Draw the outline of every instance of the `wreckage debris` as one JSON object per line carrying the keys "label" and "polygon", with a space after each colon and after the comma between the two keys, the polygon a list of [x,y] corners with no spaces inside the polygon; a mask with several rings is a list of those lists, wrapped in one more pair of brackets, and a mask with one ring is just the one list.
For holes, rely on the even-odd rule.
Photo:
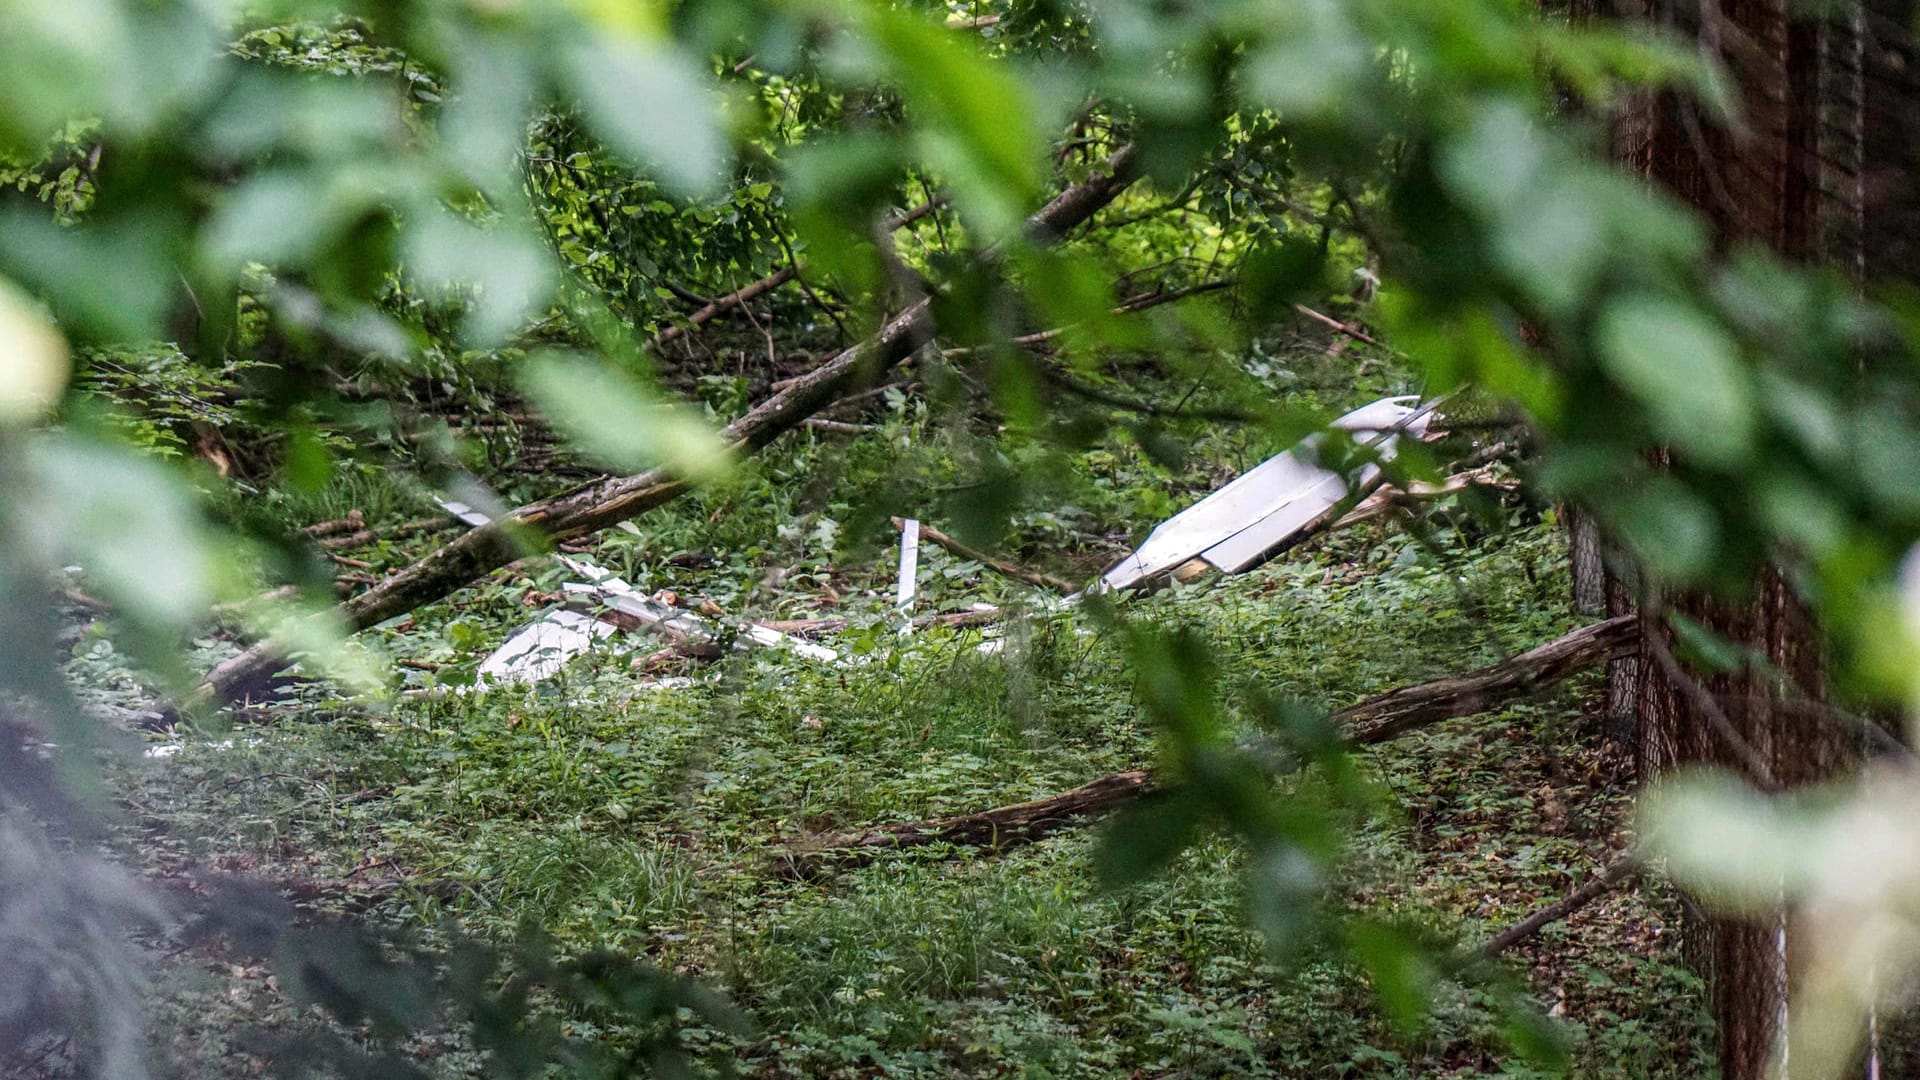
{"label": "wreckage debris", "polygon": [[[554,675],[570,661],[604,643],[621,628],[615,622],[596,617],[594,608],[615,612],[637,628],[645,628],[682,644],[719,642],[725,635],[723,628],[699,616],[646,595],[610,571],[578,556],[554,555],[555,560],[587,581],[564,583],[563,591],[582,600],[587,612],[564,607],[550,611],[516,632],[482,662],[478,670],[483,684],[508,685],[536,682]],[[737,648],[755,646],[790,650],[816,662],[837,663],[841,658],[837,652],[771,628],[745,622],[733,628]],[[467,504],[444,499],[437,501],[446,512],[475,527],[487,524],[492,518]],[[630,651],[631,646],[619,645],[622,651]]]}
{"label": "wreckage debris", "polygon": [[1086,591],[1105,592],[1137,588],[1197,560],[1228,574],[1242,573],[1266,562],[1325,520],[1349,495],[1368,491],[1384,479],[1380,463],[1393,459],[1400,437],[1426,438],[1435,417],[1435,403],[1420,404],[1417,396],[1382,398],[1339,417],[1330,426],[1350,433],[1357,443],[1372,450],[1378,461],[1367,463],[1351,478],[1319,464],[1317,450],[1323,436],[1314,435],[1258,466],[1157,527],[1137,550],[1117,563]]}

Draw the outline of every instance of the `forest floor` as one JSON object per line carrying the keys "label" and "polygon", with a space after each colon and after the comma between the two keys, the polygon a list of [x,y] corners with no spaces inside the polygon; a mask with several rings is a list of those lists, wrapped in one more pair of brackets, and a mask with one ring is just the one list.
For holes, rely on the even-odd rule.
{"label": "forest floor", "polygon": [[[1016,803],[1155,760],[1155,732],[1139,711],[1121,649],[1090,619],[1052,615],[985,656],[978,627],[897,634],[888,614],[894,567],[889,537],[849,544],[860,511],[817,479],[834,462],[857,488],[863,466],[897,454],[910,409],[863,435],[808,431],[727,483],[598,539],[588,554],[642,588],[758,618],[846,615],[852,627],[825,641],[858,659],[839,668],[763,649],[691,671],[692,685],[658,690],[625,653],[596,653],[537,686],[453,694],[444,688],[553,600],[562,573],[538,559],[373,633],[415,690],[378,707],[307,693],[227,733],[154,736],[169,753],[117,766],[125,852],[152,878],[240,872],[280,885],[314,916],[343,910],[435,940],[451,928],[497,942],[539,925],[559,949],[641,956],[721,990],[747,1020],[741,1031],[692,1030],[688,1039],[701,1069],[757,1076],[1528,1076],[1538,1069],[1511,1050],[1488,990],[1443,989],[1418,1031],[1388,1023],[1361,973],[1316,947],[1278,958],[1247,925],[1241,849],[1227,838],[1207,839],[1159,875],[1117,891],[1097,883],[1095,825],[1004,852],[925,848],[805,882],[770,873],[771,856],[826,833]],[[1604,736],[1591,674],[1526,705],[1448,723],[1356,756],[1377,798],[1352,820],[1330,899],[1437,941],[1472,944],[1569,891],[1625,847],[1633,777],[1627,755]],[[1427,547],[1377,524],[1318,540],[1250,574],[1173,588],[1129,604],[1130,612],[1197,629],[1231,679],[1334,708],[1385,690],[1490,663],[1580,625],[1568,602],[1564,545],[1549,516],[1517,506],[1496,523],[1440,528]],[[1518,947],[1505,966],[1560,1027],[1576,1076],[1696,1076],[1710,1072],[1711,1030],[1674,939],[1677,909],[1662,887],[1629,885]],[[159,962],[154,997],[161,1057],[183,1076],[251,1075],[280,1061],[242,1032],[288,1033],[314,1022],[258,962],[203,944]],[[1143,527],[1263,454],[1262,447],[1210,445],[1172,486],[1108,446],[1073,455],[1075,508],[1016,520],[1021,556],[1083,581]],[[943,550],[922,552],[920,611],[960,611],[981,600],[1017,607],[1033,594]],[[110,634],[81,635],[71,670],[108,712],[134,693]],[[306,521],[361,508],[376,531],[422,511],[378,484],[344,485],[300,510]],[[469,1042],[416,1037],[405,1052],[433,1075],[480,1075],[485,1061]],[[351,550],[375,575],[420,556],[431,533]],[[617,1042],[634,1034],[574,1015],[573,1032]]]}

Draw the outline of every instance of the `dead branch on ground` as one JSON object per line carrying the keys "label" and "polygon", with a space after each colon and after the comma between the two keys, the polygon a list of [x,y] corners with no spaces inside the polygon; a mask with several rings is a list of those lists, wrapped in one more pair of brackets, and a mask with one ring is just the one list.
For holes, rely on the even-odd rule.
{"label": "dead branch on ground", "polygon": [[[1490,711],[1524,700],[1632,646],[1637,639],[1635,617],[1628,614],[1587,626],[1520,654],[1466,675],[1442,678],[1390,691],[1336,712],[1330,718],[1351,748],[1374,746],[1449,719]],[[862,865],[891,850],[929,845],[982,846],[1002,849],[1034,841],[1077,822],[1102,816],[1168,789],[1141,769],[1108,774],[1058,795],[969,814],[885,826],[829,838],[783,854],[776,859],[775,872],[803,878],[826,869]]]}
{"label": "dead branch on ground", "polygon": [[1561,899],[1543,906],[1510,928],[1497,934],[1463,956],[1463,960],[1491,959],[1536,934],[1545,927],[1568,917],[1635,876],[1642,865],[1636,853],[1630,852],[1617,857],[1581,886]]}

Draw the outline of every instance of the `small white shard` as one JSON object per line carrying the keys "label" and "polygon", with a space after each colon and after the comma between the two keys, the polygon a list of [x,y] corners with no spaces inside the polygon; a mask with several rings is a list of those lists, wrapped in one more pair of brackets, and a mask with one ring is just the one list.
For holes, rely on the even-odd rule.
{"label": "small white shard", "polygon": [[[169,758],[182,752],[189,745],[184,742],[169,742],[148,747],[143,753],[144,758],[159,759]],[[195,743],[199,748],[207,750],[232,750],[236,745],[234,739],[225,739],[217,741]],[[261,739],[251,738],[243,741],[244,746],[255,746],[260,744]]]}
{"label": "small white shard", "polygon": [[491,517],[466,503],[446,499],[436,498],[436,502],[449,514],[464,523],[474,527],[480,527],[491,523]]}
{"label": "small white shard", "polygon": [[617,628],[582,613],[560,609],[549,612],[539,620],[523,628],[481,663],[477,673],[482,681],[503,685],[536,681],[549,677],[574,658],[592,649],[596,643],[613,635]]}

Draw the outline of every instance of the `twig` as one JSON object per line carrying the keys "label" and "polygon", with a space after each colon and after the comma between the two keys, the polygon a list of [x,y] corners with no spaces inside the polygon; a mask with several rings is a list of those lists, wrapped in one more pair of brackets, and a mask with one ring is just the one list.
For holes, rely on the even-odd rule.
{"label": "twig", "polygon": [[[666,327],[656,334],[649,344],[655,350],[681,337],[727,311],[750,302],[798,276],[800,268],[791,260],[787,265],[731,294],[717,298],[710,304],[688,315],[685,323]],[[932,200],[904,213],[887,218],[882,223],[882,229],[894,231],[934,211],[945,199]]]}
{"label": "twig", "polygon": [[1490,959],[1534,935],[1542,929],[1575,913],[1635,875],[1641,867],[1637,854],[1630,852],[1616,858],[1580,887],[1559,900],[1542,907],[1508,929],[1497,934],[1466,954],[1462,959]]}
{"label": "twig", "polygon": [[1213,280],[1172,290],[1158,290],[1152,293],[1142,294],[1123,301],[1112,310],[1114,314],[1134,313],[1194,296],[1230,288],[1237,284],[1237,279],[1226,278]]}
{"label": "twig", "polygon": [[1228,407],[1212,407],[1186,410],[1184,397],[1179,405],[1168,406],[1103,390],[1075,379],[1064,372],[1043,363],[1039,368],[1039,375],[1047,382],[1075,396],[1137,414],[1157,417],[1213,420],[1234,423],[1248,423],[1260,419],[1256,414]]}
{"label": "twig", "polygon": [[[835,325],[844,341],[852,340],[852,336],[838,314],[833,309],[814,289],[803,274],[796,269],[794,277],[809,298]],[[795,254],[783,231],[776,229],[774,233],[775,238],[785,255],[789,265],[798,268],[802,264]]]}
{"label": "twig", "polygon": [[1296,302],[1293,306],[1297,312],[1338,332],[1366,344],[1385,349],[1390,348],[1376,339],[1333,318]]}

